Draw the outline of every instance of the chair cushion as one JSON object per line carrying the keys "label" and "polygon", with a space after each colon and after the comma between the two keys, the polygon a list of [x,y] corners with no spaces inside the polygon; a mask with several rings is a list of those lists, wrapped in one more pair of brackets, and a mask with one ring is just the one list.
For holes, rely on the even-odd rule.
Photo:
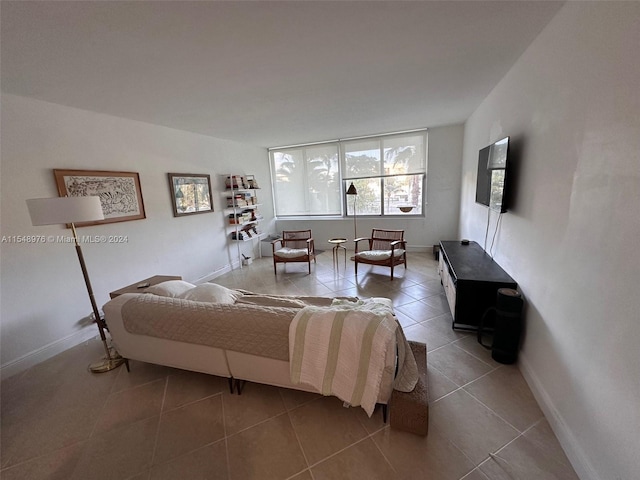
{"label": "chair cushion", "polygon": [[[391,250],[369,250],[360,252],[356,256],[360,259],[374,261],[383,261],[389,259],[391,256]],[[396,249],[394,252],[395,257],[401,256],[405,253],[404,249]]]}
{"label": "chair cushion", "polygon": [[276,256],[286,258],[294,258],[303,257],[308,255],[308,249],[297,249],[286,247],[278,250],[275,253]]}

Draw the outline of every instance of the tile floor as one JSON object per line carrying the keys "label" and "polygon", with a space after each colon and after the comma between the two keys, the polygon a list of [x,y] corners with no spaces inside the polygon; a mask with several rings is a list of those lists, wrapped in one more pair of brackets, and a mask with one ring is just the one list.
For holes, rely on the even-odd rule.
{"label": "tile floor", "polygon": [[226,379],[132,361],[130,374],[123,367],[109,373],[93,375],[86,370],[87,365],[101,356],[102,348],[97,340],[80,345],[1,383],[1,476],[3,480],[76,479],[82,480],[249,479],[335,480],[348,479],[511,480],[515,479],[560,480],[577,478],[518,369],[494,362],[472,335],[451,331],[451,319],[436,271],[436,263],[430,254],[409,254],[409,269],[400,268],[394,282],[388,280],[388,269],[363,266],[356,279],[350,262],[335,272],[330,251],[321,254],[311,276],[302,264],[279,265],[276,278],[270,258],[258,259],[251,265],[217,278],[216,283],[261,292],[287,294],[386,296],[392,298],[407,337],[427,343],[430,404],[430,430],[427,438],[392,430],[383,423],[379,410],[370,418],[359,408],[345,409],[338,399],[257,384],[247,384],[241,396],[229,394]]}

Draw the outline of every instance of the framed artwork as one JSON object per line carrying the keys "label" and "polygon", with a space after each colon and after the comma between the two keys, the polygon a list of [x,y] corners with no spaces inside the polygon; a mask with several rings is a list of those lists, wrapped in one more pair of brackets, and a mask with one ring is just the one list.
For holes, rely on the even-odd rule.
{"label": "framed artwork", "polygon": [[168,173],[173,212],[175,217],[203,213],[213,212],[213,205],[211,197],[211,190],[210,175],[206,174],[192,174]]}
{"label": "framed artwork", "polygon": [[138,172],[132,172],[77,170],[68,170],[54,169],[54,174],[59,196],[98,196],[101,202],[105,219],[98,221],[77,223],[76,227],[135,220],[146,218]]}

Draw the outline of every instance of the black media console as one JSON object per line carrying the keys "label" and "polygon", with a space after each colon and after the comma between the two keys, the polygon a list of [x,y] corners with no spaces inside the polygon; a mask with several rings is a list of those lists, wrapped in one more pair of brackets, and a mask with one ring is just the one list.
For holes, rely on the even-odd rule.
{"label": "black media console", "polygon": [[452,328],[462,330],[477,331],[481,320],[486,310],[496,305],[497,290],[501,288],[517,289],[517,283],[475,242],[470,242],[465,245],[458,241],[440,241],[439,272],[453,318]]}

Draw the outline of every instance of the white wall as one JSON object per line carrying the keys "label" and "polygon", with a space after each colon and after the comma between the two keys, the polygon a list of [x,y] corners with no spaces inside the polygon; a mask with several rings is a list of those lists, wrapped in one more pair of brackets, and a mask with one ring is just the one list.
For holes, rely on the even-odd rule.
{"label": "white wall", "polygon": [[[78,235],[126,235],[129,242],[122,244],[84,244],[83,251],[98,304],[103,305],[108,299],[108,292],[156,274],[181,275],[185,280],[196,282],[210,278],[229,269],[233,261],[237,264],[236,249],[228,249],[223,208],[225,202],[223,173],[255,174],[259,183],[268,184],[269,172],[267,153],[265,149],[71,108],[12,95],[2,95],[1,236],[70,235],[69,231],[60,226],[32,227],[25,199],[58,196],[52,171],[56,168],[125,171],[139,172],[147,219],[82,228]],[[35,245],[8,243],[1,243],[1,359],[3,376],[9,375],[97,334],[97,326],[81,322],[92,311],[75,251],[71,244],[48,243]],[[214,213],[173,218],[167,172],[211,174]],[[263,213],[267,219],[273,218],[271,190],[264,187],[260,192]]]}
{"label": "white wall", "polygon": [[[474,203],[478,150],[504,135],[511,135],[516,166],[515,205],[503,217],[494,248],[495,260],[517,280],[526,300],[526,333],[519,363],[581,479],[637,479],[640,468],[640,296],[637,291],[640,278],[640,255],[636,241],[640,234],[640,64],[637,51],[640,43],[640,2],[568,2],[466,123],[464,146],[460,235],[484,243],[487,211]],[[495,216],[491,220],[490,239],[494,231]]]}
{"label": "white wall", "polygon": [[[404,229],[409,250],[420,251],[429,250],[441,240],[456,239],[458,231],[458,215],[460,203],[460,180],[464,131],[464,125],[456,125],[428,129],[428,150],[427,201],[425,216],[417,218],[406,217],[388,218],[357,217],[357,235],[361,237],[369,236],[373,228]],[[352,218],[345,219],[297,220],[277,219],[277,231],[312,228],[316,248],[331,248],[327,240],[336,237],[345,237],[351,240],[354,235],[354,223]],[[350,249],[354,248],[351,241],[345,245]]]}

